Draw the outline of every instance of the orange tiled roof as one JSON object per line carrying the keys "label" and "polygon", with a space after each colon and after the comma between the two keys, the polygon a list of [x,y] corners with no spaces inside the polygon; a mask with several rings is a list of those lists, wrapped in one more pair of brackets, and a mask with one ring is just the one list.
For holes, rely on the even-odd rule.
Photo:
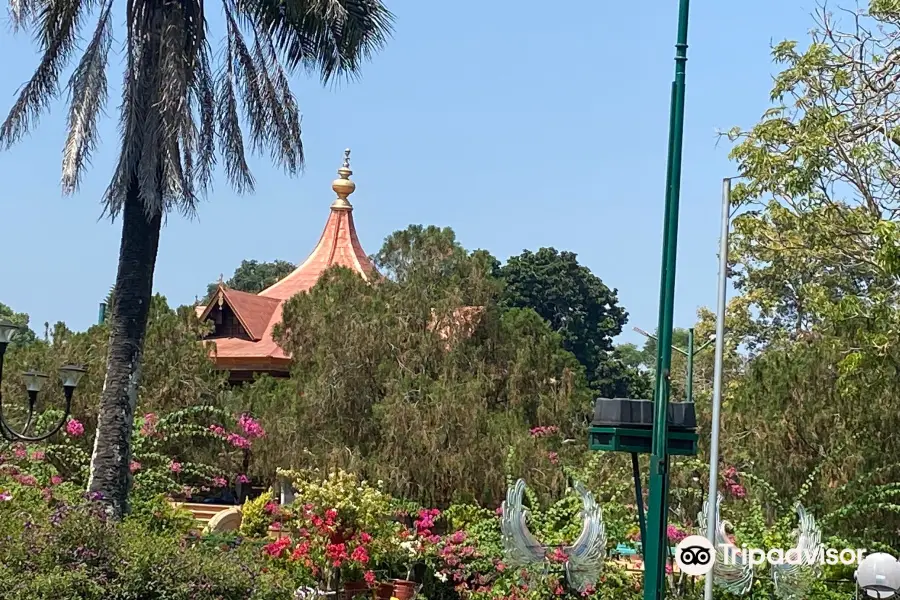
{"label": "orange tiled roof", "polygon": [[260,292],[259,296],[280,300],[286,300],[301,292],[307,291],[313,287],[324,272],[332,266],[343,266],[355,271],[367,281],[371,281],[376,270],[361,246],[356,232],[351,208],[332,208],[321,237],[316,247],[306,260],[292,272],[268,288]]}
{"label": "orange tiled roof", "polygon": [[[348,178],[351,174],[348,149],[342,167],[338,170],[339,178],[333,182],[332,188],[337,194],[320,240],[308,258],[295,270],[259,294],[252,294],[229,289],[220,283],[221,302],[227,303],[251,340],[232,337],[209,339],[215,346],[213,351],[218,365],[227,368],[257,369],[261,371],[272,368],[287,371],[291,358],[277,345],[272,336],[274,328],[281,321],[283,304],[296,294],[307,291],[315,285],[321,275],[331,266],[343,266],[354,270],[368,282],[379,276],[359,242],[348,197],[355,189],[355,184]],[[206,319],[217,302],[215,298],[207,307],[197,307],[198,317]]]}

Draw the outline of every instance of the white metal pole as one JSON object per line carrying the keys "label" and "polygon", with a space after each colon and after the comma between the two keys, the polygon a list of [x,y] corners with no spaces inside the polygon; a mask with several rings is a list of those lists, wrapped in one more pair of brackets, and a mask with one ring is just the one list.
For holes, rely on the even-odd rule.
{"label": "white metal pole", "polygon": [[[718,476],[720,417],[722,396],[727,279],[728,255],[728,240],[730,225],[731,178],[723,179],[720,244],[715,356],[710,443],[709,474],[709,490],[707,498],[707,537],[715,546],[716,518],[716,501],[718,494],[717,480]],[[713,572],[706,574],[704,600],[713,599]]]}

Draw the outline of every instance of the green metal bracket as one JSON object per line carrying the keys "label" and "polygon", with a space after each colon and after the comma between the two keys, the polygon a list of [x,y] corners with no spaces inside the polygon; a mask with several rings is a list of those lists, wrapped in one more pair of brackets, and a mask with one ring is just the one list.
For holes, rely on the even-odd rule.
{"label": "green metal bracket", "polygon": [[[639,454],[651,454],[653,430],[649,429],[618,427],[590,427],[589,432],[589,446],[591,450],[600,451],[623,452]],[[687,456],[695,456],[698,452],[698,433],[687,431],[668,430],[667,435],[667,451],[668,455]]]}

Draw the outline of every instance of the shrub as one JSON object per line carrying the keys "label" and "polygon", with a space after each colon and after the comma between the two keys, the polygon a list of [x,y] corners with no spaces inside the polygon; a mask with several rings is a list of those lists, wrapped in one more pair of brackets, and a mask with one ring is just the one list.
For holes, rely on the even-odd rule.
{"label": "shrub", "polygon": [[0,516],[0,532],[8,542],[0,546],[0,586],[7,600],[57,600],[61,599],[106,600],[162,599],[183,600],[198,598],[224,600],[290,600],[295,588],[293,581],[283,573],[264,568],[257,548],[234,546],[225,551],[175,533],[177,526],[151,527],[146,512],[121,522],[108,521],[99,504],[87,502],[76,505],[58,505],[47,520],[29,521],[17,510],[5,510]]}

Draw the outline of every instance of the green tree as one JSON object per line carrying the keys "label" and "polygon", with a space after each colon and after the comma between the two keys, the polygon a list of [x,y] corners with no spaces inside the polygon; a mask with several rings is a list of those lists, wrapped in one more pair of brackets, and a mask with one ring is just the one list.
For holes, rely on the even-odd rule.
{"label": "green tree", "polygon": [[[258,451],[268,465],[342,467],[360,470],[370,479],[382,479],[397,496],[443,505],[455,498],[494,503],[503,498],[506,482],[505,466],[512,459],[517,470],[536,469],[529,483],[544,493],[565,488],[565,476],[551,464],[547,448],[528,434],[531,427],[554,425],[569,439],[583,439],[591,402],[580,363],[562,347],[562,336],[530,308],[499,309],[500,286],[492,274],[496,262],[484,251],[468,252],[459,245],[450,229],[414,226],[389,236],[375,260],[388,279],[372,286],[345,268],[331,269],[308,293],[297,295],[284,306],[283,322],[276,335],[295,360],[291,383],[265,378],[236,392],[259,414],[278,414]],[[585,448],[583,444],[560,447],[559,453],[579,457]]]}
{"label": "green tree", "polygon": [[[292,175],[303,165],[299,110],[288,84],[288,73],[299,65],[318,72],[324,81],[358,71],[362,61],[381,45],[390,29],[391,15],[378,0],[329,0],[313,3],[294,0],[283,2],[223,0],[225,31],[221,65],[214,65],[203,0],[143,2],[129,5],[126,23],[120,157],[103,202],[107,214],[123,219],[115,302],[109,320],[111,330],[106,378],[99,404],[100,416],[91,468],[90,489],[103,494],[112,515],[121,516],[128,508],[130,444],[159,236],[164,216],[171,208],[193,215],[198,199],[209,187],[218,147],[226,176],[239,192],[251,191],[255,184],[247,163],[238,105],[240,98],[254,151],[266,151]],[[81,57],[69,81],[68,136],[63,150],[62,185],[66,194],[76,190],[98,140],[97,122],[107,97],[107,64],[112,43],[112,0],[102,0],[98,6],[78,0],[26,0],[11,3],[13,27],[31,29],[43,55],[32,79],[25,84],[0,130],[0,143],[8,147],[28,133],[59,90],[60,73],[77,52]],[[97,8],[95,28],[83,50],[77,42],[86,19]]]}
{"label": "green tree", "polygon": [[[243,260],[225,284],[229,288],[250,293],[258,293],[272,285],[293,271],[297,266],[287,261],[277,260],[270,262],[259,262],[255,260]],[[207,285],[206,298],[211,298],[217,289],[218,282],[214,282]]]}
{"label": "green tree", "polygon": [[[753,128],[728,132],[736,143],[731,153],[745,179],[735,187],[734,201],[743,211],[735,219],[730,256],[737,290],[729,333],[742,341],[751,358],[742,377],[730,381],[727,401],[735,413],[727,421],[725,451],[790,494],[797,490],[811,471],[815,472],[814,494],[822,510],[838,511],[822,521],[849,534],[896,535],[897,493],[887,486],[897,477],[893,454],[896,405],[897,335],[900,318],[897,278],[900,273],[900,232],[898,228],[898,174],[900,170],[900,85],[900,4],[895,0],[873,0],[866,11],[818,12],[808,46],[787,40],[774,46],[773,57],[780,69],[771,92],[772,106]],[[860,472],[864,476],[854,482],[847,480]]]}
{"label": "green tree", "polygon": [[592,387],[607,396],[629,396],[629,376],[620,360],[614,355],[613,338],[619,334],[627,320],[627,312],[619,305],[615,289],[610,289],[586,267],[579,264],[575,254],[550,248],[542,248],[536,252],[526,251],[509,259],[499,270],[499,275],[505,285],[501,303],[505,307],[531,308],[549,322],[552,328],[562,336],[565,348],[573,353],[585,368],[588,380]]}
{"label": "green tree", "polygon": [[894,0],[872,0],[868,11],[838,13],[848,18],[844,21],[823,10],[818,13],[809,45],[804,49],[795,41],[784,41],[773,47],[773,59],[783,70],[776,76],[771,94],[773,105],[751,130],[734,129],[728,133],[737,143],[731,152],[745,180],[735,188],[734,200],[745,211],[735,219],[731,254],[736,285],[758,314],[747,341],[751,349],[777,337],[798,337],[825,323],[856,328],[878,321],[888,330],[895,326],[898,291],[895,281],[900,271],[900,236],[897,227],[900,162],[900,88],[896,83],[900,68],[896,57],[900,47],[900,5]]}

